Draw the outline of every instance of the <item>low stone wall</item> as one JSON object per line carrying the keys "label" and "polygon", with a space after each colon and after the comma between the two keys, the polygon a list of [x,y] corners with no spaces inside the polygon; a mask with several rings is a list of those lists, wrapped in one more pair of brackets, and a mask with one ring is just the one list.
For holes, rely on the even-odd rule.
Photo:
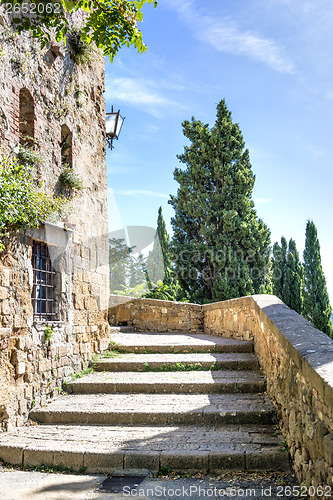
{"label": "low stone wall", "polygon": [[[302,317],[290,309],[275,296],[265,295],[256,295],[202,306],[147,299],[131,299],[127,297],[112,297],[109,318],[111,323],[133,325],[137,330],[164,331],[181,331],[185,332],[204,331],[205,333],[243,340],[252,340],[262,369],[267,380],[267,389],[278,410],[283,434],[289,447],[295,472],[300,483],[305,481],[307,485],[316,488],[325,486],[333,492],[333,341],[328,336],[316,329]],[[311,494],[311,498],[323,498],[328,489],[321,494],[315,495]]]}
{"label": "low stone wall", "polygon": [[146,331],[169,332],[173,331],[190,332],[203,331],[203,311],[200,305],[151,299],[123,297],[119,296],[110,296],[109,319],[110,324],[133,325],[137,331]]}
{"label": "low stone wall", "polygon": [[289,447],[295,472],[300,483],[306,481],[307,486],[329,486],[333,495],[333,341],[328,336],[316,329],[300,315],[290,309],[276,297],[267,295],[257,295],[203,306],[204,314],[204,333],[216,334],[238,339],[253,340],[257,356],[267,380],[267,391],[278,408],[282,431]]}

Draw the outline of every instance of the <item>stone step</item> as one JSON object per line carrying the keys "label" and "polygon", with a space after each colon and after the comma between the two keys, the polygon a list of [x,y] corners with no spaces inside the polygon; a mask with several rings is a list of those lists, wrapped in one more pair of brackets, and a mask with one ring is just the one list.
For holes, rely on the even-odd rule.
{"label": "stone step", "polygon": [[190,394],[103,394],[72,395],[62,396],[43,407],[30,411],[30,419],[45,424],[92,424],[115,425],[157,425],[204,424],[208,425],[225,424],[272,424],[275,416],[275,409],[266,395],[246,394],[207,394],[203,395]]}
{"label": "stone step", "polygon": [[257,392],[261,393],[265,391],[265,380],[261,375],[255,372],[247,371],[195,371],[173,372],[96,372],[70,382],[66,386],[67,392],[76,394],[107,393],[173,393],[177,394],[184,393],[192,393],[196,394],[211,393],[244,393],[248,392],[252,393]]}
{"label": "stone step", "polygon": [[133,326],[110,326],[110,333],[133,333],[134,331]]}
{"label": "stone step", "polygon": [[144,353],[188,353],[195,352],[199,353],[218,352],[253,352],[253,342],[228,339],[216,336],[200,334],[160,333],[139,332],[123,333],[119,333],[111,334],[110,339],[112,348],[119,352]]}
{"label": "stone step", "polygon": [[180,473],[203,471],[213,473],[230,470],[245,471],[289,471],[289,454],[283,451],[279,437],[274,435],[274,426],[219,426],[209,427],[201,425],[149,427],[143,426],[45,425],[23,427],[0,435],[0,457],[8,463],[30,466],[45,464],[52,466],[62,466],[93,473],[112,473],[134,469],[146,469],[155,474],[162,467],[168,467],[173,471]]}
{"label": "stone step", "polygon": [[96,371],[157,371],[172,371],[185,371],[186,367],[208,370],[216,370],[220,369],[233,370],[256,370],[258,367],[258,362],[256,356],[252,353],[196,353],[186,354],[182,353],[176,354],[122,354],[111,357],[107,357],[108,354],[112,356],[112,352],[102,355],[97,361],[91,363]]}

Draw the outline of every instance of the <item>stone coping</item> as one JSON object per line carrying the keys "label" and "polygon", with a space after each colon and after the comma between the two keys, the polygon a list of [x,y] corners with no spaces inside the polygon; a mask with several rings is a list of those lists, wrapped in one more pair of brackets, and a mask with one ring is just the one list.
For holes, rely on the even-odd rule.
{"label": "stone coping", "polygon": [[149,299],[142,297],[135,297],[129,296],[115,295],[111,294],[109,297],[109,306],[110,308],[130,302],[135,302],[144,304],[145,303],[149,304],[153,306],[164,306],[168,307],[183,306],[189,306],[199,310],[201,310],[202,306],[198,304],[193,303],[183,302],[170,301],[158,299]]}

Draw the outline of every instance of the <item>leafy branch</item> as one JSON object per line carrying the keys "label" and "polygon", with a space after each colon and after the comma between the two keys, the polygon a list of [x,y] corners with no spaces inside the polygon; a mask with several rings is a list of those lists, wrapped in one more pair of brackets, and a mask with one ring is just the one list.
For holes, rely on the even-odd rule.
{"label": "leafy branch", "polygon": [[33,3],[36,7],[32,13],[26,0],[1,0],[1,4],[5,5],[7,10],[10,5],[14,14],[13,21],[18,32],[30,31],[33,37],[41,42],[42,47],[49,45],[53,33],[57,41],[66,41],[71,28],[71,13],[81,10],[84,18],[81,35],[82,39],[89,43],[94,42],[97,47],[103,50],[104,54],[109,56],[111,61],[124,44],[128,47],[132,45],[141,53],[147,50],[142,38],[142,34],[136,23],[143,21],[143,14],[142,9],[145,4],[153,3],[154,7],[158,6],[156,0],[79,0],[75,1],[69,0],[37,0]]}
{"label": "leafy branch", "polygon": [[44,192],[41,186],[35,179],[33,175],[33,168],[29,165],[22,165],[15,159],[0,156],[0,251],[4,250],[3,238],[9,236],[11,232],[24,228],[29,228],[38,227],[40,223],[48,219],[52,214],[56,213],[60,214],[68,202],[61,197],[55,197]]}

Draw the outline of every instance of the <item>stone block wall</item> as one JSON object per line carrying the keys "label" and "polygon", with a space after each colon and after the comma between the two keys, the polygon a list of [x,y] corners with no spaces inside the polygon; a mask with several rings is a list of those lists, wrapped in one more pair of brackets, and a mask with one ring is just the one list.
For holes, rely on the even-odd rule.
{"label": "stone block wall", "polygon": [[203,312],[200,305],[185,303],[180,303],[160,300],[139,298],[138,299],[118,296],[111,296],[110,300],[109,315],[109,320],[110,324],[116,324],[133,325],[137,331],[145,331],[168,332],[176,331],[185,332],[194,332],[203,331]]}
{"label": "stone block wall", "polygon": [[237,339],[253,340],[256,353],[267,381],[267,390],[278,410],[282,431],[289,446],[295,472],[300,483],[306,481],[307,486],[325,486],[333,488],[333,341],[328,336],[316,329],[302,317],[287,307],[276,296],[258,295],[203,306],[205,332]]}
{"label": "stone block wall", "polygon": [[[34,136],[33,146],[41,161],[35,167],[37,176],[47,192],[58,194],[64,191],[59,180],[63,162],[60,144],[66,131],[70,131],[70,144],[66,153],[73,168],[82,181],[84,189],[75,195],[67,193],[70,207],[62,217],[41,225],[38,229],[22,231],[13,234],[0,257],[0,429],[5,430],[25,422],[31,407],[57,394],[57,389],[68,375],[86,367],[92,354],[107,346],[109,329],[107,319],[109,287],[107,195],[104,82],[104,56],[97,50],[87,67],[75,62],[71,49],[52,41],[50,47],[40,48],[39,43],[28,36],[18,36],[12,31],[9,20],[3,16],[0,25],[0,142],[2,155],[16,155],[23,135]],[[33,240],[47,242],[56,280],[56,315],[53,321],[38,321],[34,319],[31,299],[33,276],[31,257]],[[48,326],[54,331],[50,341],[45,340],[45,330]]]}

